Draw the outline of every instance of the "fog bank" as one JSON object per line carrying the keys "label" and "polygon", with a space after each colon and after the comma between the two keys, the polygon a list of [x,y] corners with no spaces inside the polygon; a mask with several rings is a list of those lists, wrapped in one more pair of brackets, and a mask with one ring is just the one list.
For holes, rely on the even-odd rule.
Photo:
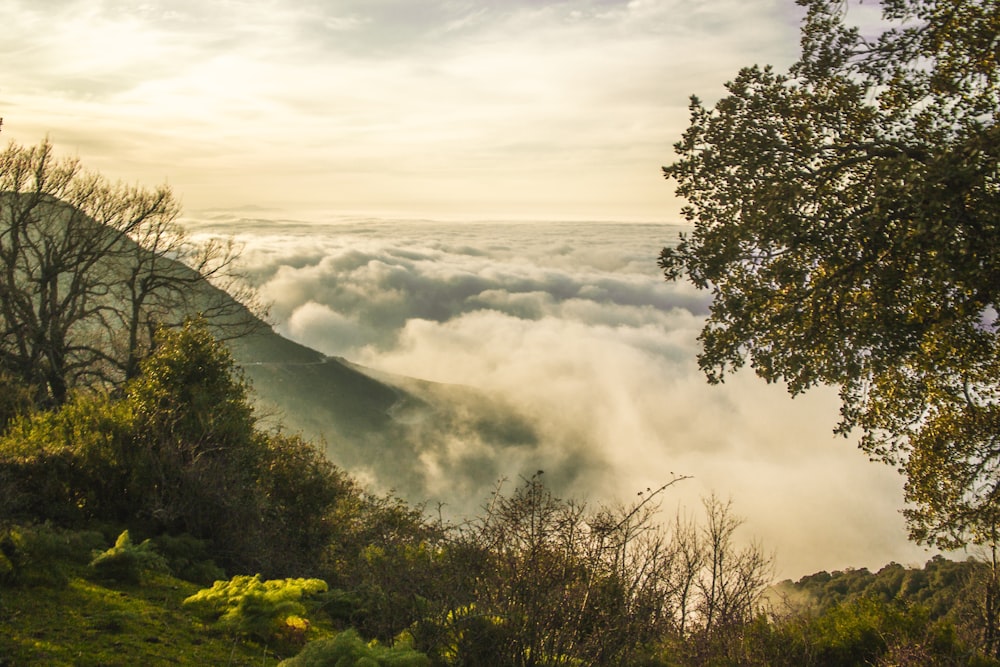
{"label": "fog bank", "polygon": [[278,332],[324,353],[387,372],[444,383],[469,385],[503,397],[530,418],[538,433],[537,443],[495,457],[459,437],[414,461],[426,481],[427,499],[454,502],[458,489],[471,490],[458,476],[472,462],[485,467],[477,477],[491,479],[544,469],[563,496],[588,497],[591,502],[627,500],[648,487],[656,488],[677,474],[693,477],[672,489],[664,507],[669,515],[676,505],[699,509],[699,498],[713,491],[733,498],[736,511],[746,518],[745,532],[775,551],[779,576],[795,577],[822,569],[878,567],[890,561],[921,564],[929,554],[907,543],[901,515],[901,480],[891,468],[869,462],[852,441],[832,436],[838,408],[835,392],[824,388],[792,400],[781,387],[769,386],[749,373],[740,373],[719,386],[709,386],[696,366],[697,338],[710,298],[685,284],[665,284],[655,264],[660,247],[675,240],[678,228],[669,225],[589,223],[445,223],[355,218],[316,223],[218,216],[190,222],[196,232],[234,234],[245,246],[241,262],[267,302]]}

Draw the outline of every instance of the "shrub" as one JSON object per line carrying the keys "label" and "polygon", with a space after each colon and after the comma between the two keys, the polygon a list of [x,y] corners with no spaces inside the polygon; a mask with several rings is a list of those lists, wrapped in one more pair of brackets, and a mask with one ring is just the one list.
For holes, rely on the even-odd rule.
{"label": "shrub", "polygon": [[269,564],[264,573],[270,576],[317,576],[325,578],[334,566],[332,544],[343,544],[357,514],[355,507],[361,492],[354,481],[343,471],[332,464],[318,448],[299,437],[270,433],[264,440],[255,496],[260,505],[261,534],[266,537],[261,540],[261,562]]}
{"label": "shrub", "polygon": [[318,579],[284,579],[262,581],[260,575],[248,576],[241,575],[226,581],[218,581],[210,588],[204,589],[185,599],[182,605],[203,620],[214,623],[223,630],[265,641],[279,639],[290,631],[285,626],[301,627],[308,610],[303,601],[327,590],[327,583]]}
{"label": "shrub", "polygon": [[92,520],[123,521],[131,519],[131,503],[136,491],[130,486],[126,470],[135,466],[128,458],[131,451],[132,416],[127,406],[103,394],[78,395],[57,410],[35,413],[14,421],[0,440],[0,476],[4,485],[0,492],[0,510],[9,517],[49,520],[65,525],[82,525]]}
{"label": "shrub", "polygon": [[173,575],[181,579],[199,584],[208,585],[217,580],[225,578],[224,570],[215,564],[209,553],[209,545],[207,541],[198,539],[187,533],[175,536],[164,534],[151,539],[156,551],[163,555],[168,567]]}
{"label": "shrub", "polygon": [[386,647],[375,642],[365,643],[352,628],[332,638],[313,642],[306,645],[298,656],[279,663],[279,667],[427,667],[431,664],[428,657],[408,646]]}
{"label": "shrub", "polygon": [[47,524],[12,526],[0,532],[0,582],[11,585],[63,587],[68,581],[66,570],[69,565],[86,563],[92,549],[104,540],[99,532],[87,531],[71,531],[59,529]]}
{"label": "shrub", "polygon": [[146,540],[138,545],[133,544],[127,530],[120,534],[113,547],[96,555],[90,563],[90,567],[97,578],[131,584],[139,584],[144,573],[154,571],[166,571],[168,567],[163,557],[156,553],[150,540]]}

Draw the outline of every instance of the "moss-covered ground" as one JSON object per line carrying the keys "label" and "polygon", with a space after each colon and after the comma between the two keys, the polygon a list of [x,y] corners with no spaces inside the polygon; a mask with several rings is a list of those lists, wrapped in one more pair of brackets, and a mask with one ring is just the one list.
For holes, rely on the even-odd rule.
{"label": "moss-covered ground", "polygon": [[182,601],[202,587],[164,575],[149,575],[141,585],[96,582],[86,577],[85,569],[70,573],[66,586],[21,586],[0,588],[0,667],[41,665],[86,667],[113,666],[199,665],[270,666],[294,653],[295,649],[261,645],[243,638],[234,638],[206,626],[182,608]]}

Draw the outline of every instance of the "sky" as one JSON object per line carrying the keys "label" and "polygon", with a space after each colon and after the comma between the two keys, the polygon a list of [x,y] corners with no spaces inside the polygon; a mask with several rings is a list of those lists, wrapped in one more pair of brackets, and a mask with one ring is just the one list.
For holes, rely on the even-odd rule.
{"label": "sky", "polygon": [[767,63],[784,68],[797,57],[800,8],[791,0],[251,0],[182,0],[139,2],[132,0],[0,0],[5,35],[0,42],[0,116],[5,118],[1,138],[31,145],[48,136],[60,151],[113,178],[153,186],[168,182],[187,209],[314,210],[457,219],[478,217],[673,221],[680,207],[659,168],[672,160],[672,146],[687,125],[690,94],[712,102],[742,66]]}

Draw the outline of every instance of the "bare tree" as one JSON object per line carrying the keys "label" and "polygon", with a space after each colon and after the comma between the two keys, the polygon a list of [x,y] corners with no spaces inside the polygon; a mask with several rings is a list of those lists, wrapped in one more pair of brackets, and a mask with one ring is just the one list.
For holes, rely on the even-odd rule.
{"label": "bare tree", "polygon": [[136,373],[139,359],[148,351],[156,325],[173,325],[192,315],[203,314],[212,323],[227,329],[245,330],[261,323],[252,312],[207,281],[231,278],[236,249],[220,243],[199,246],[191,241],[176,221],[180,208],[167,185],[150,190],[111,181],[83,169],[77,159],[57,159],[48,140],[28,149],[12,143],[0,155],[0,366],[32,388],[40,404],[62,404],[73,387],[116,384]]}
{"label": "bare tree", "polygon": [[674,613],[675,633],[682,639],[688,636],[697,603],[697,582],[706,561],[706,556],[696,523],[689,517],[679,511],[675,517],[671,539],[674,550],[674,555],[668,575],[674,602]]}
{"label": "bare tree", "polygon": [[473,602],[447,612],[461,663],[524,666],[580,661],[584,664],[629,664],[641,648],[658,640],[670,628],[672,597],[670,578],[674,551],[666,533],[655,522],[661,494],[682,478],[675,478],[655,491],[647,490],[632,504],[590,510],[582,503],[559,499],[544,485],[538,472],[507,497],[497,491],[482,517],[462,531],[453,550],[466,558],[461,567],[475,566],[468,579],[471,587],[467,598]]}
{"label": "bare tree", "polygon": [[702,566],[695,583],[698,599],[695,607],[697,623],[695,645],[717,655],[721,653],[729,659],[739,661],[736,652],[740,651],[742,633],[758,611],[761,598],[773,575],[772,560],[755,541],[739,548],[733,536],[744,521],[733,513],[731,499],[724,502],[713,494],[703,500],[705,511],[705,524],[701,527],[700,543]]}

